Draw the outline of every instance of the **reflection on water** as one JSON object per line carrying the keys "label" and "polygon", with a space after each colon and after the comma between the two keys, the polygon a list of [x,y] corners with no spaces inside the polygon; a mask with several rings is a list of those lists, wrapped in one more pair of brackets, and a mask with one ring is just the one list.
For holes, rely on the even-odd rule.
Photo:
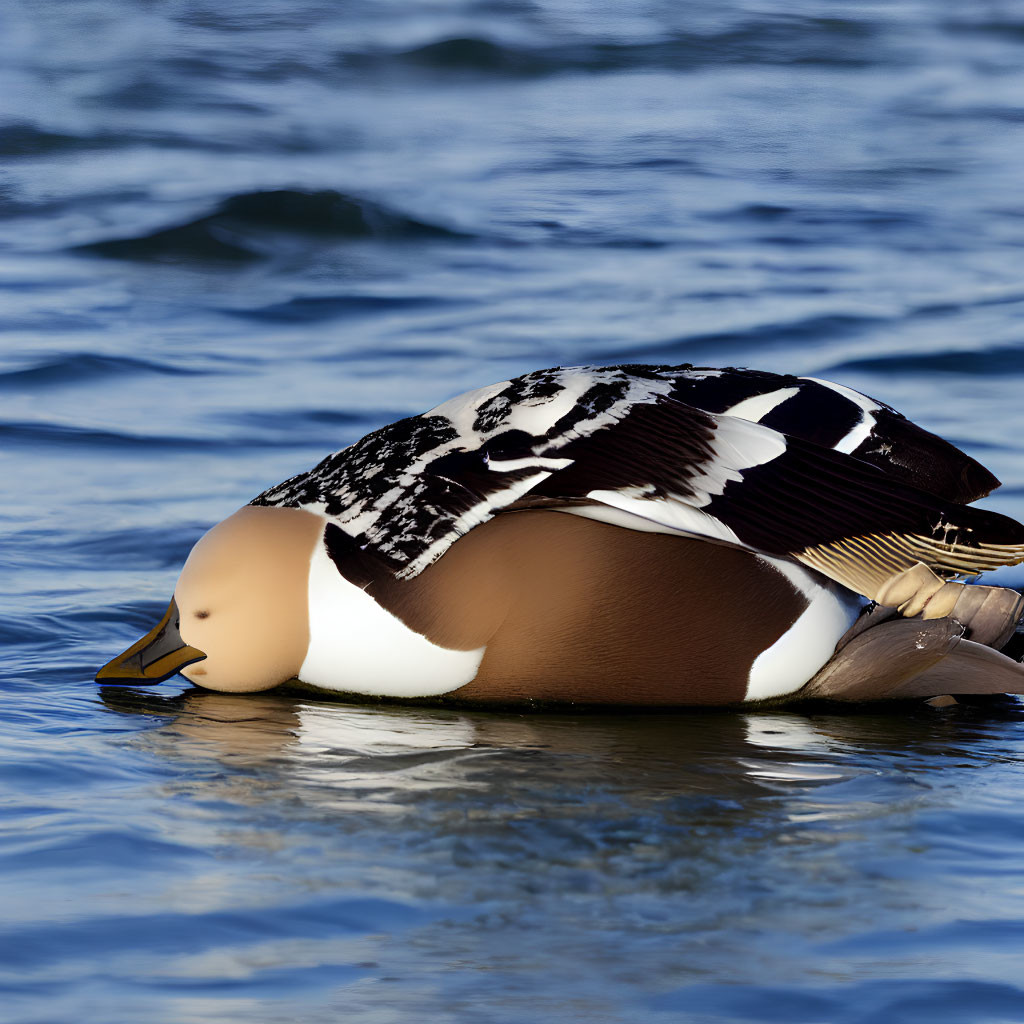
{"label": "reflection on water", "polygon": [[147,846],[86,833],[82,853],[101,845],[125,870],[119,886],[99,885],[71,848],[55,854],[70,866],[62,895],[75,891],[75,919],[11,922],[8,969],[23,971],[34,955],[45,959],[48,984],[77,993],[98,950],[105,964],[101,988],[172,995],[158,1019],[227,1019],[263,989],[282,1005],[300,990],[316,1020],[340,1005],[357,1020],[377,1021],[382,1000],[398,1015],[425,1004],[443,1020],[460,1020],[467,999],[483,1014],[548,1012],[556,1019],[678,1013],[694,985],[694,998],[713,1007],[707,978],[783,986],[793,998],[809,990],[830,1006],[845,985],[874,972],[884,954],[887,976],[938,980],[963,967],[964,944],[1011,987],[1017,962],[1003,951],[1000,930],[1017,928],[1005,891],[1021,884],[1021,867],[1003,860],[979,876],[971,850],[1005,828],[1005,800],[1020,784],[1016,745],[1003,751],[1003,765],[979,741],[996,730],[1001,714],[990,709],[867,714],[797,713],[530,716],[328,704],[272,695],[237,697],[190,691],[171,699],[109,688],[102,695],[112,716],[146,725],[125,734],[141,774],[129,790]]}
{"label": "reflection on water", "polygon": [[[930,708],[670,714],[500,714],[398,706],[342,705],[275,694],[232,696],[189,690],[175,696],[110,687],[101,691],[107,730],[92,739],[37,732],[41,764],[72,748],[85,770],[78,795],[53,782],[24,791],[4,817],[30,826],[3,848],[3,985],[18,1008],[44,992],[62,1020],[91,992],[96,1020],[225,1021],[242,1012],[273,1020],[300,998],[306,1019],[400,1020],[428,1008],[432,1019],[670,1020],[693,1000],[711,1019],[736,1013],[732,984],[764,987],[770,1005],[817,1007],[803,1019],[844,1020],[845,992],[871,977],[913,979],[927,1005],[1024,999],[1008,944],[1020,926],[1021,742],[1009,727],[1022,722],[1017,703]],[[993,989],[943,990],[944,977],[978,972]],[[118,765],[115,780],[95,778],[103,763]],[[870,998],[905,999],[900,987]]]}

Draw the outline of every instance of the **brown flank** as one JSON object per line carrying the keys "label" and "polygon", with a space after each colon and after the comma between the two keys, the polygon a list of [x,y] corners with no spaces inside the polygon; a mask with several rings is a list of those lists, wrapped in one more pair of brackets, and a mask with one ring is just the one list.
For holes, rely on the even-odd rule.
{"label": "brown flank", "polygon": [[538,510],[502,514],[463,537],[438,561],[412,580],[376,579],[367,592],[410,627],[440,646],[459,649],[487,648],[477,678],[449,696],[481,702],[549,701],[639,705],[718,704],[744,700],[751,662],[791,626],[807,606],[806,600],[780,573],[750,553],[704,541],[629,530],[559,512]]}

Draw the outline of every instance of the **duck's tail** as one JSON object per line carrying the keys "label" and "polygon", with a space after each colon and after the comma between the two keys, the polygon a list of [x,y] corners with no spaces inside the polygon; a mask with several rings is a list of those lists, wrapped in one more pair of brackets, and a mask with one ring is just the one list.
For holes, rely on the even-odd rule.
{"label": "duck's tail", "polygon": [[1024,597],[1008,588],[971,586],[963,588],[952,615],[928,620],[899,617],[894,609],[876,607],[853,626],[825,667],[797,694],[798,698],[824,698],[843,701],[926,698],[946,695],[1024,693],[1024,665],[997,650],[1009,641],[1024,609]]}

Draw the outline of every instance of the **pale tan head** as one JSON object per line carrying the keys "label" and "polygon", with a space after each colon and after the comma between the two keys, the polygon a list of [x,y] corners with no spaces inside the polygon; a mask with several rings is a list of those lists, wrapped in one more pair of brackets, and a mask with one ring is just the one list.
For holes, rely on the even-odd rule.
{"label": "pale tan head", "polygon": [[211,529],[193,548],[180,575],[168,613],[156,628],[100,671],[97,680],[108,682],[143,682],[159,680],[178,671],[198,685],[223,692],[250,692],[267,690],[298,675],[309,645],[308,585],[311,556],[323,533],[323,518],[299,509],[246,506]]}
{"label": "pale tan head", "polygon": [[308,607],[308,580],[311,555],[324,527],[321,518],[297,509],[246,506],[211,529],[193,548],[178,579],[174,597],[180,613],[179,631],[185,643],[206,653],[205,659],[182,668],[182,674],[200,686],[219,691],[246,692],[265,690],[296,676],[305,657],[309,640]]}

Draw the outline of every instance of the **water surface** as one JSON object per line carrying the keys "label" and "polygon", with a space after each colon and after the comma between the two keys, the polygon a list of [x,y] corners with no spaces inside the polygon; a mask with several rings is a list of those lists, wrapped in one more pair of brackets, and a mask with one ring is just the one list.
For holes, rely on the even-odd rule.
{"label": "water surface", "polygon": [[[0,13],[0,391],[0,772],[0,991],[6,1020],[37,1024],[210,1024],[222,1021],[480,1022],[974,1022],[1024,1020],[1024,842],[1021,704],[656,715],[523,715],[326,704],[293,694],[229,697],[192,691],[181,680],[140,692],[96,687],[94,670],[160,617],[185,554],[204,530],[261,491],[379,425],[473,387],[546,365],[633,360],[742,365],[835,378],[890,403],[984,461],[1005,483],[985,504],[1024,517],[1024,290],[1020,270],[1024,244],[1024,19],[1017,4],[762,2],[576,4],[568,0],[396,3],[15,0]],[[1022,586],[1024,573],[1005,569],[995,580]]]}

